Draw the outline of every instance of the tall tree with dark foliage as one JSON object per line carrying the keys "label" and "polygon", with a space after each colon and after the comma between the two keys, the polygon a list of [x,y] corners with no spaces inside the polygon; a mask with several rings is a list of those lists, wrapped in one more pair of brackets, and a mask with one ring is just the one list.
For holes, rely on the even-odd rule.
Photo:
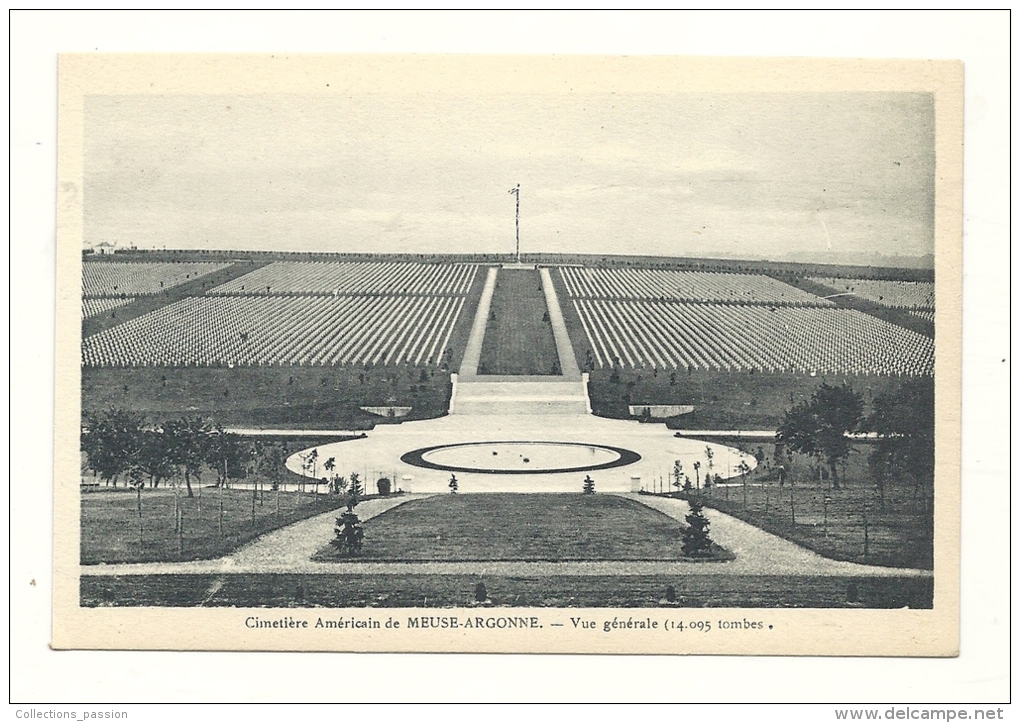
{"label": "tall tree with dark foliage", "polygon": [[846,384],[835,386],[823,383],[808,401],[800,403],[787,412],[783,422],[777,432],[776,442],[794,451],[814,457],[828,466],[834,488],[838,489],[837,464],[846,460],[852,448],[847,433],[857,431],[863,419],[863,397]]}

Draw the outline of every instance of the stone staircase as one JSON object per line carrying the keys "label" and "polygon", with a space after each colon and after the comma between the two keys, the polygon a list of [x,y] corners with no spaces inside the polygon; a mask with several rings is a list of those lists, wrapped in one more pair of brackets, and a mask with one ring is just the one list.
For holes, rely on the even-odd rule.
{"label": "stone staircase", "polygon": [[483,376],[458,377],[453,374],[453,392],[450,405],[450,413],[461,415],[566,414],[573,415],[590,413],[590,406],[587,394],[587,375],[568,377],[517,376],[513,377]]}

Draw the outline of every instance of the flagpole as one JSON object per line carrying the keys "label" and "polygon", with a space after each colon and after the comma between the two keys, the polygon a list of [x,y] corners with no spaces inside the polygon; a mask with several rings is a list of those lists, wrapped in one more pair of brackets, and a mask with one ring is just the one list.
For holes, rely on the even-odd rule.
{"label": "flagpole", "polygon": [[520,265],[519,220],[520,198],[520,184],[517,184],[515,188],[510,189],[509,193],[515,194],[516,200],[515,225],[515,236],[516,242],[515,251],[516,263]]}

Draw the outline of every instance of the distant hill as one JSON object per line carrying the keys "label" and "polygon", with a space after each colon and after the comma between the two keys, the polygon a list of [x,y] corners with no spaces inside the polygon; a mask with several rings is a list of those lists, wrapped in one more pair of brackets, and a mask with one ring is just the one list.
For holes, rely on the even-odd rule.
{"label": "distant hill", "polygon": [[[664,256],[542,253],[522,254],[522,260],[528,263],[556,265],[595,265],[603,267],[663,268],[745,273],[763,273],[779,277],[828,276],[837,277],[919,281],[934,281],[934,258],[931,254],[921,257],[843,253],[812,253],[797,254],[797,261],[784,261],[756,258],[668,257]],[[513,254],[406,254],[328,253],[264,251],[145,250],[123,249],[104,255],[84,254],[83,259],[96,262],[155,261],[257,261],[263,263],[274,261],[376,261],[442,263],[454,262],[492,264],[514,262]]]}

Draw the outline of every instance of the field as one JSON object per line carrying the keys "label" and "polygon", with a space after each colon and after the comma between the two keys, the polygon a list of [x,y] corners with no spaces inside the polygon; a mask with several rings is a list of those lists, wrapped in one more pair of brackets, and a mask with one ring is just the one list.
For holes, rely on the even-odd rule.
{"label": "field", "polygon": [[679,429],[744,430],[775,430],[781,422],[786,411],[796,404],[808,400],[824,381],[832,385],[847,384],[863,395],[867,414],[871,409],[870,403],[877,395],[896,389],[902,381],[901,377],[833,374],[810,375],[787,373],[733,372],[709,370],[605,369],[591,371],[588,389],[594,413],[606,417],[624,419],[631,417],[627,405],[668,404],[689,404],[695,407],[693,412],[668,420],[668,426]]}
{"label": "field", "polygon": [[[205,261],[202,266],[218,266],[218,270],[197,276],[193,275],[170,287],[161,289],[158,293],[121,299],[127,302],[112,308],[98,309],[95,304],[101,304],[107,300],[83,297],[83,310],[91,308],[94,312],[83,317],[82,332],[83,338],[93,335],[115,326],[158,310],[173,303],[195,296],[201,296],[209,289],[250,272],[266,262],[251,260],[229,260],[233,263],[215,264]],[[96,266],[120,262],[99,260],[86,262]],[[163,265],[176,265],[180,262],[167,261]]]}
{"label": "field", "polygon": [[450,376],[441,368],[336,366],[328,367],[289,366],[221,367],[151,367],[82,368],[83,411],[100,412],[114,407],[140,413],[155,422],[187,414],[199,414],[226,426],[321,429],[368,429],[385,419],[361,410],[362,406],[411,406],[412,410],[406,419],[432,418],[446,413],[450,395]]}
{"label": "field", "polygon": [[[82,403],[85,410],[124,408],[154,417],[197,412],[224,424],[244,426],[301,426],[313,428],[369,428],[380,419],[358,409],[362,406],[411,406],[411,420],[445,414],[449,398],[449,372],[459,366],[483,281],[474,264],[290,262],[253,258],[134,302],[85,320],[82,350]],[[176,263],[182,267],[220,267],[212,263]],[[139,265],[162,268],[175,263]]]}
{"label": "field", "polygon": [[866,279],[821,277],[811,277],[809,280],[832,289],[836,293],[854,295],[872,302],[893,308],[922,309],[931,310],[935,308],[935,285],[931,282],[878,280]]}
{"label": "field", "polygon": [[357,262],[334,263],[324,262],[275,262],[210,290],[210,295],[293,294],[341,295],[383,294],[404,296],[465,295],[470,287],[477,269],[476,265],[462,264],[428,264]]}
{"label": "field", "polygon": [[426,365],[448,362],[454,354],[450,344],[477,267],[464,265],[276,263],[256,269],[197,296],[188,297],[84,338],[82,349],[84,366],[176,366],[390,364]]}
{"label": "field", "polygon": [[772,461],[774,444],[752,444],[735,440],[730,442],[750,453],[762,449],[766,462],[744,479],[735,476],[726,486],[711,488],[695,495],[705,504],[834,559],[884,566],[933,569],[931,488],[916,488],[911,480],[891,479],[880,493],[867,471],[867,458],[872,448],[867,444],[854,444],[838,489],[820,475],[828,475],[801,456],[786,464],[790,474],[781,486]]}
{"label": "field", "polygon": [[233,550],[265,533],[340,506],[342,502],[338,497],[291,492],[279,493],[271,491],[266,483],[266,490],[260,494],[228,488],[221,493],[218,489],[195,486],[195,497],[188,498],[184,489],[177,498],[183,513],[183,530],[179,532],[175,524],[175,493],[167,489],[143,490],[141,496],[141,520],[138,514],[138,497],[134,491],[108,488],[81,496],[81,564],[196,560],[216,558]]}
{"label": "field", "polygon": [[786,372],[824,374],[932,375],[933,371],[933,339],[855,310],[837,308],[829,301],[763,275],[652,270],[560,268],[561,281],[572,306],[573,341],[579,364],[588,369],[611,367]]}
{"label": "field", "polygon": [[806,305],[810,306],[831,305],[830,302],[762,274],[753,274],[647,269],[617,269],[565,267],[558,269],[570,298],[601,299],[661,299],[729,303],[750,303],[780,305]]}
{"label": "field", "polygon": [[244,297],[192,297],[84,339],[82,347],[83,363],[88,366],[158,366],[299,365],[324,366],[338,364],[386,365],[401,363],[413,365],[437,364],[448,357],[449,341],[463,305],[463,297],[386,297],[248,296]]}
{"label": "field", "polygon": [[113,309],[127,305],[135,301],[135,297],[115,298],[110,297],[106,298],[83,298],[82,303],[82,320],[91,318]]}
{"label": "field", "polygon": [[[932,608],[933,588],[932,578],[900,577],[867,578],[705,575],[671,576],[564,576],[432,575],[426,574],[370,575],[229,574],[225,575],[81,576],[80,588],[81,604],[86,607],[124,606],[309,608],[327,608],[322,617],[329,619],[328,608],[443,608],[476,606],[474,593],[478,582],[484,583],[490,603],[479,607],[479,615],[489,606],[565,608],[608,607],[637,608],[728,608],[739,607],[786,608]],[[685,615],[684,621],[707,620],[716,625],[719,617],[705,614]],[[676,604],[666,601],[667,587],[673,587],[677,597]]]}
{"label": "field", "polygon": [[502,269],[498,275],[490,309],[490,316],[486,328],[478,370],[479,374],[508,375],[547,375],[560,373],[558,357],[538,270],[514,270]]}
{"label": "field", "polygon": [[[443,415],[448,401],[448,380],[436,378],[458,368],[484,278],[470,259],[447,263],[379,262],[368,258],[336,262],[312,256],[257,254],[230,259],[184,254],[177,265],[221,269],[178,286],[85,319],[83,351],[83,404],[88,410],[123,405],[140,411],[191,410],[236,424],[261,421],[285,425],[371,427],[375,420],[358,406],[413,406],[411,419]],[[606,258],[602,268],[559,267],[552,274],[579,366],[591,372],[590,394],[596,414],[627,418],[626,404],[694,404],[697,410],[679,421],[685,426],[764,428],[778,423],[790,400],[817,387],[823,379],[848,378],[858,387],[880,387],[901,374],[931,375],[933,337],[903,328],[929,329],[933,325],[916,311],[883,307],[852,295],[821,300],[824,289],[781,265],[724,263],[681,268],[683,259],[668,263]],[[551,374],[558,362],[536,272],[503,269],[493,302],[480,372]],[[924,285],[923,274],[903,271],[905,281],[856,277],[872,283]],[[782,271],[787,284],[765,275]],[[147,261],[151,268],[174,265]],[[809,269],[820,278],[823,267]]]}
{"label": "field", "polygon": [[[680,523],[665,515],[633,501],[610,495],[583,495],[579,494],[515,494],[441,495],[408,502],[369,520],[365,527],[365,546],[359,560],[418,561],[534,560],[543,561],[588,560],[684,560],[680,544]],[[324,561],[341,559],[333,547],[327,546],[315,558]],[[725,551],[719,550],[715,559],[732,559]]]}
{"label": "field", "polygon": [[120,298],[153,295],[228,267],[229,263],[200,262],[195,263],[95,262],[82,263],[83,298]]}
{"label": "field", "polygon": [[934,340],[854,310],[837,309],[636,301],[610,301],[574,300],[589,344],[595,367],[623,365],[632,368],[654,367],[662,369],[688,368],[739,371],[755,370],[772,372],[901,375],[932,375],[934,366]]}
{"label": "field", "polygon": [[846,309],[853,309],[931,338],[934,338],[933,313],[930,319],[918,315],[915,309],[894,307],[875,302],[856,294],[837,293],[832,287],[823,285],[806,277],[793,277],[788,280],[791,285],[821,297],[826,297],[838,307]]}

